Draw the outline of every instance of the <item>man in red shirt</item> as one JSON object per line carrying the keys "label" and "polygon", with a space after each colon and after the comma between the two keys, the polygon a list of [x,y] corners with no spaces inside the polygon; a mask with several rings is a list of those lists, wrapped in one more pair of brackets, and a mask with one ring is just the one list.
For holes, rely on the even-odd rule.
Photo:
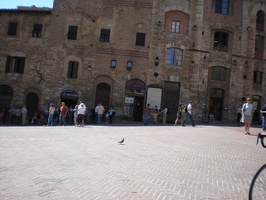
{"label": "man in red shirt", "polygon": [[64,125],[65,127],[66,124],[65,119],[67,112],[67,107],[66,107],[64,102],[62,102],[60,109],[59,124],[60,126]]}

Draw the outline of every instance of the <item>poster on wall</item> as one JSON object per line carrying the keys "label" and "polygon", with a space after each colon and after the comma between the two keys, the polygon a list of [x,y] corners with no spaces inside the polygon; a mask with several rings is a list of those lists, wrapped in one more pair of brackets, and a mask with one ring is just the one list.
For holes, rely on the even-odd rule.
{"label": "poster on wall", "polygon": [[162,93],[162,88],[156,88],[148,87],[147,94],[147,99],[146,103],[149,104],[150,104],[150,108],[153,109],[154,109],[154,108],[156,104],[158,109],[162,108],[161,107]]}

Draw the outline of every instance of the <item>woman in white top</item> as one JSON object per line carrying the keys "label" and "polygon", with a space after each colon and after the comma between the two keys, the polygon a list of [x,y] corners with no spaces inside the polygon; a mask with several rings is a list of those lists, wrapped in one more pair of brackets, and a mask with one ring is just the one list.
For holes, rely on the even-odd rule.
{"label": "woman in white top", "polygon": [[244,117],[244,124],[245,124],[244,126],[245,134],[251,135],[250,134],[249,130],[252,122],[253,112],[253,105],[251,103],[251,99],[249,98],[247,98],[247,103],[243,104],[242,109],[242,117]]}

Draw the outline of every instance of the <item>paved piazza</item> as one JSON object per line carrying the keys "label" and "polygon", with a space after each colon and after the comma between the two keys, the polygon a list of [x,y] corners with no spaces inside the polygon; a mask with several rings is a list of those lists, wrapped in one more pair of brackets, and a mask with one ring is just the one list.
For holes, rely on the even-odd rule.
{"label": "paved piazza", "polygon": [[[62,200],[81,200],[94,199],[105,200],[120,199],[124,200],[135,199],[148,200],[152,199],[165,200],[208,200],[225,199],[244,200],[248,199],[248,192],[252,177],[261,165],[266,163],[266,151],[261,145],[256,146],[256,135],[261,129],[252,127],[251,132],[254,136],[243,135],[243,127],[199,125],[195,127],[151,126],[134,125],[105,126],[92,126],[88,125],[82,128],[70,126],[61,127],[57,126],[51,127],[32,126],[26,127],[0,127],[0,200],[37,200],[41,199]],[[125,144],[120,146],[117,142],[125,137]]]}

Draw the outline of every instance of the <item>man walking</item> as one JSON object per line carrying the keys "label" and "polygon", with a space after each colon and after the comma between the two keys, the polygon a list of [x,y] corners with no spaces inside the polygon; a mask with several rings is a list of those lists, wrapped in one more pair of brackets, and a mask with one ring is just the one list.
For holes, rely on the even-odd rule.
{"label": "man walking", "polygon": [[185,117],[182,123],[182,126],[185,126],[185,123],[188,118],[190,118],[193,128],[195,125],[192,114],[192,107],[193,103],[191,100],[187,106],[187,112]]}

